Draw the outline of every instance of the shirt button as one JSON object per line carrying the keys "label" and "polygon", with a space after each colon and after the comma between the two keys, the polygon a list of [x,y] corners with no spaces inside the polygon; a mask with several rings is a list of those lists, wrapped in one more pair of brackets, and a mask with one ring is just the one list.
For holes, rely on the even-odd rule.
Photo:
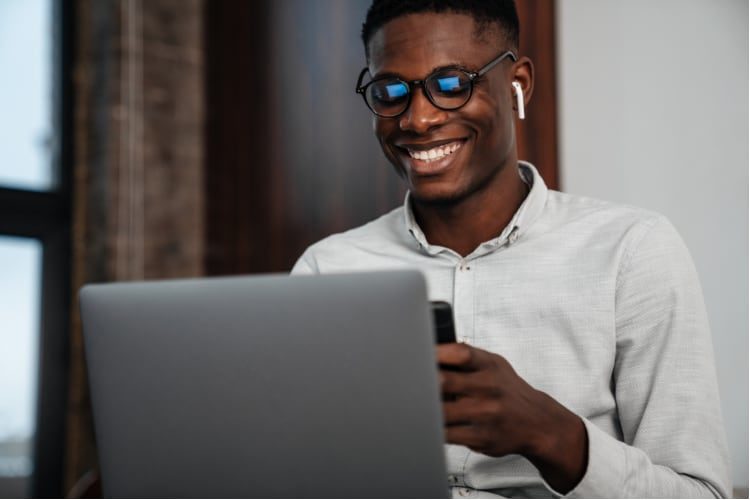
{"label": "shirt button", "polygon": [[466,497],[470,495],[470,490],[466,488],[459,488],[458,491],[459,495],[463,497]]}

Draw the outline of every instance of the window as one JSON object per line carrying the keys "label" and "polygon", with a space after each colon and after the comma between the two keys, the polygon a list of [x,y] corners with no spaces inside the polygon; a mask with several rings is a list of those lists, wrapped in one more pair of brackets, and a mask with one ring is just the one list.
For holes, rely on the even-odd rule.
{"label": "window", "polygon": [[0,87],[0,261],[0,418],[0,497],[64,497],[62,488],[64,421],[67,392],[67,351],[70,296],[70,127],[70,33],[70,0],[0,0],[0,66],[4,69]]}
{"label": "window", "polygon": [[0,108],[3,116],[0,120],[0,149],[3,159],[0,163],[0,184],[8,186],[30,189],[48,189],[51,185],[51,151],[53,146],[52,125],[52,5],[52,0],[3,0],[0,4],[0,67],[4,68],[2,90],[0,94]]}
{"label": "window", "polygon": [[3,327],[0,331],[0,403],[0,475],[8,486],[12,496],[25,496],[29,490],[27,482],[32,473],[33,443],[36,415],[38,342],[39,338],[41,245],[37,240],[26,238],[0,237],[0,260],[4,269],[0,277],[0,317]]}

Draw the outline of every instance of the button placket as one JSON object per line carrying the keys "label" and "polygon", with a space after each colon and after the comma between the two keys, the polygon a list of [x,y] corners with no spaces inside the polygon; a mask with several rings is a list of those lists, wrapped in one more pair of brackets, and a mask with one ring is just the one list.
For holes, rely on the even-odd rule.
{"label": "button placket", "polygon": [[474,281],[473,262],[465,259],[460,259],[456,264],[454,271],[454,302],[453,306],[456,325],[457,342],[465,343],[471,343],[474,335],[473,329],[474,293]]}
{"label": "button placket", "polygon": [[458,488],[465,488],[466,486],[463,475],[450,475],[449,478],[449,483],[453,486],[454,486]]}

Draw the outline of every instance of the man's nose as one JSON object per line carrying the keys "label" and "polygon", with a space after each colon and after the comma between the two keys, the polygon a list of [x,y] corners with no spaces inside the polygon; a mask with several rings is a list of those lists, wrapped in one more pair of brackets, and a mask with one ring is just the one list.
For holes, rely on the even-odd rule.
{"label": "man's nose", "polygon": [[425,93],[422,87],[415,89],[410,104],[407,110],[403,113],[399,119],[399,126],[401,130],[406,130],[421,134],[427,132],[432,128],[443,123],[447,117],[447,112],[436,107],[428,98]]}

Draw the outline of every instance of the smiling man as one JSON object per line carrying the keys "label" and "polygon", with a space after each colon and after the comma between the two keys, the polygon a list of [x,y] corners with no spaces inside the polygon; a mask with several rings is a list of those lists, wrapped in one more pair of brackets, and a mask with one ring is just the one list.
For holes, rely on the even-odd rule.
{"label": "smiling man", "polygon": [[548,190],[534,166],[517,159],[515,128],[520,106],[530,103],[535,75],[531,61],[518,53],[518,18],[512,0],[374,0],[362,30],[368,64],[361,74],[356,88],[374,115],[374,130],[384,152],[409,189],[403,206],[364,226],[326,238],[307,249],[292,271],[297,274],[408,268],[423,270],[431,299],[451,302],[461,342],[437,347],[444,403],[449,480],[457,496],[686,497],[728,496],[729,490],[728,455],[720,410],[710,334],[700,286],[688,252],[671,224],[659,214]]}

